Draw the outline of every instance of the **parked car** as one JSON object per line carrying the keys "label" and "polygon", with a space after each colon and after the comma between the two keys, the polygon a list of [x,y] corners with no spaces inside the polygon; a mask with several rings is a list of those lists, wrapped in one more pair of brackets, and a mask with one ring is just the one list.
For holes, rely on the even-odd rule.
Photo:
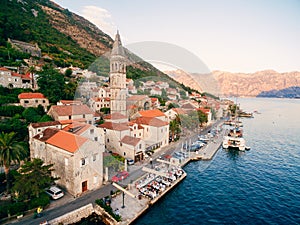
{"label": "parked car", "polygon": [[63,191],[59,188],[55,186],[51,186],[50,188],[45,190],[46,193],[53,199],[58,199],[64,196],[64,195]]}
{"label": "parked car", "polygon": [[130,165],[134,165],[135,161],[131,159],[127,159],[127,164]]}
{"label": "parked car", "polygon": [[117,182],[122,180],[128,177],[129,175],[130,174],[126,171],[121,171],[123,172],[119,172],[114,176],[112,178],[112,182]]}

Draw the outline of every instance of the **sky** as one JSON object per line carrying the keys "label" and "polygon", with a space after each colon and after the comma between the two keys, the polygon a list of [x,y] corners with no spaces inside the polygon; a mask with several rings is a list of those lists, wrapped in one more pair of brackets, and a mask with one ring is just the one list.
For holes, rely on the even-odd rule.
{"label": "sky", "polygon": [[[280,72],[300,71],[300,0],[213,0],[121,0],[87,0],[83,1],[75,0],[53,0],[60,5],[88,19],[113,38],[118,28],[123,44],[129,46],[142,42],[165,43],[185,50],[198,58],[210,71],[219,70],[231,72],[241,72],[250,73],[258,71],[271,69]],[[178,55],[177,60],[189,60]],[[162,49],[157,49],[157,55],[161,54]],[[165,62],[172,64],[177,62]]]}

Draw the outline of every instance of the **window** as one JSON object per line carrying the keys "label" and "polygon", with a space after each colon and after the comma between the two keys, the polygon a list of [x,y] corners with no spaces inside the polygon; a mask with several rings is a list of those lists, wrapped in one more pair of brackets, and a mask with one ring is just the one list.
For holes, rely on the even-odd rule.
{"label": "window", "polygon": [[126,156],[126,152],[123,152],[123,155]]}
{"label": "window", "polygon": [[94,129],[90,129],[90,134],[94,134]]}
{"label": "window", "polygon": [[142,147],[142,144],[139,144],[139,149],[143,148]]}
{"label": "window", "polygon": [[139,133],[139,136],[141,136],[141,133]]}
{"label": "window", "polygon": [[134,137],[136,137],[136,134],[134,134]]}
{"label": "window", "polygon": [[120,141],[120,146],[122,146],[122,143]]}
{"label": "window", "polygon": [[82,166],[86,165],[86,161],[85,158],[82,158],[81,161],[81,166]]}
{"label": "window", "polygon": [[96,161],[97,159],[97,155],[99,154],[94,154],[93,157],[93,161]]}
{"label": "window", "polygon": [[69,115],[69,119],[71,120],[71,115]]}
{"label": "window", "polygon": [[65,158],[65,166],[68,166],[68,158]]}
{"label": "window", "polygon": [[85,114],[83,114],[83,118],[85,118]]}
{"label": "window", "polygon": [[38,100],[35,100],[35,103],[38,103]]}
{"label": "window", "polygon": [[107,139],[108,144],[109,143],[109,139]]}
{"label": "window", "polygon": [[163,129],[161,129],[161,134],[163,131]]}
{"label": "window", "polygon": [[45,103],[47,101],[44,100],[41,102]]}
{"label": "window", "polygon": [[30,102],[28,100],[24,100],[24,103],[27,104]]}
{"label": "window", "polygon": [[94,137],[94,141],[98,141],[98,137]]}

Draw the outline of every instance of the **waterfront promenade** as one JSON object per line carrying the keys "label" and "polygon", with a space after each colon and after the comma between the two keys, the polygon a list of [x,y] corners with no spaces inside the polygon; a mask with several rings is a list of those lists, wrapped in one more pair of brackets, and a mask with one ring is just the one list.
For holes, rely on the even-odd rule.
{"label": "waterfront promenade", "polygon": [[[44,215],[42,218],[34,219],[32,215],[28,215],[18,220],[11,221],[5,224],[17,224],[15,225],[38,224],[45,220],[50,221],[58,217],[66,214],[91,203],[94,205],[95,200],[109,195],[111,190],[117,191],[113,185],[109,183],[98,190],[90,191],[77,198],[74,198],[68,194],[63,198],[56,201],[52,201],[49,207],[44,210]],[[118,195],[112,203],[113,211],[118,209],[120,214],[124,220],[121,224],[129,224],[136,220],[140,215],[147,211],[147,210],[153,203],[157,201],[170,190],[182,181],[188,174],[184,173],[184,175],[164,191],[153,201],[149,201],[149,199],[142,198],[142,199],[135,198],[125,195],[124,201],[125,205],[124,209],[121,208],[123,201],[122,194]],[[179,165],[183,167],[192,160],[211,160],[219,148],[223,137],[222,132],[209,141],[207,145],[202,148],[197,152],[190,152],[190,157],[183,160]],[[134,187],[134,183],[148,174],[141,169],[144,167],[152,168],[150,164],[149,159],[142,162],[137,163],[133,166],[129,166],[129,170],[130,176],[121,182],[122,186],[129,186],[129,191],[138,197],[138,190]],[[171,155],[174,151],[178,151],[184,142],[191,140],[193,141],[197,139],[198,134],[195,133],[178,142],[173,142],[169,145],[157,151],[152,155],[153,163],[153,167],[154,167],[160,164],[155,160],[166,155]],[[221,122],[219,122],[213,126],[219,126]],[[207,133],[207,130],[203,130],[202,134]]]}

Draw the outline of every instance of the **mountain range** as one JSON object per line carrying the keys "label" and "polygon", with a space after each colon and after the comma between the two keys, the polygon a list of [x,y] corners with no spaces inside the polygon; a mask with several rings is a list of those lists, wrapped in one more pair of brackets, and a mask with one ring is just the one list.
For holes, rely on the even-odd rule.
{"label": "mountain range", "polygon": [[[260,71],[253,73],[234,73],[222,71],[213,71],[209,74],[203,74],[189,73],[179,70],[175,70],[171,71],[165,71],[167,74],[179,82],[185,85],[190,86],[200,91],[205,91],[213,93],[216,95],[221,96],[228,97],[232,96],[253,97],[259,96],[263,91],[265,96],[270,90],[273,94],[272,95],[274,98],[274,91],[277,91],[287,89],[291,87],[300,87],[300,72],[295,71],[291,72],[280,73],[273,70],[268,70]],[[278,98],[282,95],[279,91]]]}

